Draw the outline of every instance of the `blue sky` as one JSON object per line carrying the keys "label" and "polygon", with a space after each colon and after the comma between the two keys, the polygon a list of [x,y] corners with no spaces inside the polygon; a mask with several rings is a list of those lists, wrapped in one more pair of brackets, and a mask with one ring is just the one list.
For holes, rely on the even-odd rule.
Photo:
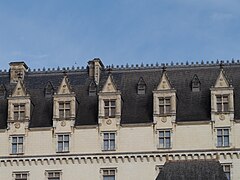
{"label": "blue sky", "polygon": [[87,66],[87,61],[97,57],[101,58],[105,65],[140,64],[173,62],[179,62],[223,59],[226,60],[234,58],[239,60],[240,56],[240,0],[70,0],[11,0],[13,1],[0,0],[0,69],[9,69],[8,63],[12,61],[24,60],[30,68],[57,67]]}

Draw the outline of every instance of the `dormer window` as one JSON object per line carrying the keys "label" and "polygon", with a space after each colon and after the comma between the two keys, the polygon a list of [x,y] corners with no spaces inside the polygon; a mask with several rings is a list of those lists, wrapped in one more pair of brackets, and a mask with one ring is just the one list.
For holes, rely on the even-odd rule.
{"label": "dormer window", "polygon": [[192,80],[191,84],[192,88],[192,92],[199,92],[200,90],[200,84],[201,86],[200,81],[198,78],[196,74],[195,74]]}
{"label": "dormer window", "polygon": [[15,104],[13,105],[14,107],[14,111],[13,109],[14,113],[14,120],[24,120],[25,118],[25,104]]}
{"label": "dormer window", "polygon": [[44,90],[45,96],[46,97],[52,97],[54,90],[52,84],[49,82],[48,82]]}
{"label": "dormer window", "polygon": [[141,77],[138,82],[137,87],[137,94],[141,95],[146,93],[146,84],[143,79],[142,77]]}
{"label": "dormer window", "polygon": [[104,100],[104,112],[105,118],[111,117],[109,118],[114,118],[116,113],[116,100]]}
{"label": "dormer window", "polygon": [[70,105],[70,101],[65,101],[67,102],[59,102],[59,118],[69,118],[70,116],[70,112],[71,110]]}
{"label": "dormer window", "polygon": [[229,95],[216,95],[217,112],[228,112],[229,110]]}
{"label": "dormer window", "polygon": [[96,96],[97,89],[96,84],[94,81],[92,81],[89,86],[89,96]]}

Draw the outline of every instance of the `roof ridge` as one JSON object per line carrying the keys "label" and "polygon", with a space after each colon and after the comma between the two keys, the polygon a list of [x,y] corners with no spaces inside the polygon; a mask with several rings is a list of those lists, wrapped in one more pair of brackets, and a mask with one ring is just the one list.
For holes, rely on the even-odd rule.
{"label": "roof ridge", "polygon": [[161,68],[165,66],[168,67],[206,67],[220,65],[221,63],[224,65],[236,65],[240,64],[240,60],[234,60],[234,58],[231,59],[233,60],[218,60],[218,59],[215,61],[203,61],[205,60],[197,61],[190,61],[192,62],[186,61],[185,63],[183,62],[175,62],[175,64],[172,60],[170,63],[162,63],[156,62],[155,65],[153,63],[149,64],[148,63],[146,64],[140,63],[142,64],[133,64],[129,65],[128,63],[125,65],[117,65],[111,64],[113,65],[107,65],[106,68],[110,68],[114,70],[118,70],[141,69],[150,69]]}

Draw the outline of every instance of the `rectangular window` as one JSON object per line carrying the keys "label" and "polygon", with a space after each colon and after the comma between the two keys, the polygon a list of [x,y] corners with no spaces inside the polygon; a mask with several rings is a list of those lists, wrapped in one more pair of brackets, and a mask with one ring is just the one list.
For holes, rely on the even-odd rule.
{"label": "rectangular window", "polygon": [[113,118],[115,117],[116,109],[116,100],[104,100],[104,114],[106,118],[111,117],[109,118]]}
{"label": "rectangular window", "polygon": [[103,140],[103,150],[115,150],[115,133],[103,133],[103,137],[104,135]]}
{"label": "rectangular window", "polygon": [[217,108],[217,112],[228,112],[229,110],[229,99],[228,95],[217,95],[216,98]]}
{"label": "rectangular window", "polygon": [[57,140],[58,140],[57,143],[57,152],[68,152],[69,150],[69,135],[67,134],[63,135],[58,135]]}
{"label": "rectangular window", "polygon": [[28,172],[15,172],[17,173],[13,173],[14,180],[28,180]]}
{"label": "rectangular window", "polygon": [[114,169],[104,169],[103,172],[103,180],[115,180],[116,179],[115,175],[116,177],[116,170]]}
{"label": "rectangular window", "polygon": [[61,180],[61,171],[47,171],[47,180]]}
{"label": "rectangular window", "polygon": [[230,145],[229,140],[229,129],[225,128],[223,129],[217,129],[217,146],[220,147],[228,147]]}
{"label": "rectangular window", "polygon": [[160,115],[167,114],[169,114],[171,111],[171,97],[160,97],[159,100],[159,111]]}
{"label": "rectangular window", "polygon": [[25,118],[25,104],[16,104],[12,105],[14,106],[13,112],[14,110],[13,114],[14,112],[14,120],[24,120]]}
{"label": "rectangular window", "polygon": [[12,154],[22,154],[23,152],[23,145],[24,137],[22,136],[13,136],[15,137],[11,137],[12,141]]}
{"label": "rectangular window", "polygon": [[223,165],[223,170],[228,180],[231,180],[231,165],[229,164],[223,164],[222,167]]}
{"label": "rectangular window", "polygon": [[65,101],[67,102],[59,102],[59,118],[69,118],[70,116],[70,109],[71,111],[70,105],[70,101]]}
{"label": "rectangular window", "polygon": [[160,130],[159,133],[159,148],[171,148],[171,131],[169,130]]}

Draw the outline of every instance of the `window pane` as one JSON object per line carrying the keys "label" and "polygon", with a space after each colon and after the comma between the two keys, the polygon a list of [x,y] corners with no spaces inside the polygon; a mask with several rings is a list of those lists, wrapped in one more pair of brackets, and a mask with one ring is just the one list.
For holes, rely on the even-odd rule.
{"label": "window pane", "polygon": [[65,108],[68,109],[70,109],[70,103],[69,102],[65,104]]}
{"label": "window pane", "polygon": [[229,135],[229,129],[224,129],[224,135]]}
{"label": "window pane", "polygon": [[60,142],[58,144],[58,151],[63,151],[63,144],[64,143]]}
{"label": "window pane", "polygon": [[115,100],[113,101],[111,101],[111,106],[114,106],[115,108]]}
{"label": "window pane", "polygon": [[12,137],[12,141],[13,143],[17,143],[17,137]]}
{"label": "window pane", "polygon": [[113,117],[115,116],[115,107],[111,107],[111,112],[110,116]]}
{"label": "window pane", "polygon": [[109,138],[109,134],[108,133],[104,133],[104,139],[108,139]]}
{"label": "window pane", "polygon": [[17,144],[13,144],[12,147],[12,153],[15,154],[17,153]]}
{"label": "window pane", "polygon": [[217,144],[218,146],[222,146],[223,145],[222,138],[223,137],[217,137]]}
{"label": "window pane", "polygon": [[69,135],[64,135],[64,141],[69,141]]}
{"label": "window pane", "polygon": [[164,99],[166,100],[166,104],[170,104],[170,98],[169,98]]}
{"label": "window pane", "polygon": [[161,105],[159,108],[160,112],[160,114],[164,114],[164,106]]}
{"label": "window pane", "polygon": [[18,140],[19,143],[23,143],[23,137],[19,137]]}
{"label": "window pane", "polygon": [[170,113],[170,109],[171,109],[170,105],[166,105],[166,113]]}
{"label": "window pane", "polygon": [[64,104],[63,103],[59,103],[59,108],[62,109],[64,108]]}
{"label": "window pane", "polygon": [[66,110],[65,111],[65,117],[70,117],[70,109]]}
{"label": "window pane", "polygon": [[109,115],[109,109],[107,108],[104,109],[105,113],[105,117],[108,117]]}
{"label": "window pane", "polygon": [[104,140],[104,150],[108,150],[109,146],[109,144],[107,140]]}
{"label": "window pane", "polygon": [[223,106],[223,111],[226,111],[224,112],[228,111],[228,103],[224,103]]}
{"label": "window pane", "polygon": [[166,138],[166,148],[170,148],[170,143],[171,145],[170,141],[170,138]]}
{"label": "window pane", "polygon": [[222,129],[218,129],[217,131],[217,135],[220,136],[222,135]]}
{"label": "window pane", "polygon": [[222,104],[221,103],[217,103],[217,112],[222,112]]}
{"label": "window pane", "polygon": [[115,139],[115,134],[114,133],[110,133],[110,139]]}
{"label": "window pane", "polygon": [[23,151],[23,144],[19,144],[18,147],[18,153],[22,153]]}
{"label": "window pane", "polygon": [[159,137],[164,137],[164,131],[160,131],[159,133]]}
{"label": "window pane", "polygon": [[59,117],[62,118],[64,117],[64,111],[63,110],[59,110]]}
{"label": "window pane", "polygon": [[217,98],[216,96],[217,102],[221,102],[222,98],[221,100],[221,96],[217,96]]}
{"label": "window pane", "polygon": [[170,137],[170,131],[166,131],[165,133],[165,137]]}
{"label": "window pane", "polygon": [[223,96],[223,102],[228,102],[228,96]]}
{"label": "window pane", "polygon": [[224,146],[229,146],[229,137],[228,136],[224,136]]}
{"label": "window pane", "polygon": [[63,141],[63,135],[58,135],[58,141]]}
{"label": "window pane", "polygon": [[108,108],[109,105],[109,101],[104,101],[106,107],[107,106]]}
{"label": "window pane", "polygon": [[115,149],[115,140],[110,140],[110,149],[113,150]]}
{"label": "window pane", "polygon": [[164,99],[162,98],[159,99],[159,104],[162,105],[164,104]]}

